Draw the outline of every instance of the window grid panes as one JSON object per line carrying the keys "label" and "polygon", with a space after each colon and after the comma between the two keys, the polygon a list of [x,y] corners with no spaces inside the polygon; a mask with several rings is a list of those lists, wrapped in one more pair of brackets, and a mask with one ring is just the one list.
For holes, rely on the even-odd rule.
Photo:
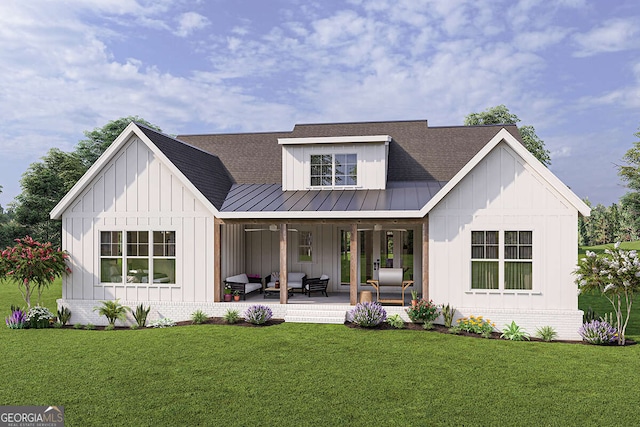
{"label": "window grid panes", "polygon": [[472,231],[471,251],[472,265],[471,277],[472,275],[471,286],[472,289],[498,289],[499,285],[499,231]]}
{"label": "window grid panes", "polygon": [[313,262],[313,248],[312,246],[313,242],[313,237],[312,232],[308,231],[298,231],[298,262]]}
{"label": "window grid panes", "polygon": [[123,278],[122,237],[122,232],[118,231],[104,231],[100,233],[100,280],[104,283],[117,283],[122,282]]}
{"label": "window grid panes", "polygon": [[532,290],[532,257],[533,253],[532,248],[532,231],[505,231],[505,238],[504,255],[505,259],[504,272],[505,270],[504,285],[505,289],[514,290]]}
{"label": "window grid panes", "polygon": [[311,186],[352,186],[357,185],[357,154],[326,154],[322,155],[311,155],[310,160],[310,182]]}
{"label": "window grid panes", "polygon": [[[176,283],[175,277],[176,273],[176,246],[175,231],[120,231],[102,231],[100,235],[100,279],[102,283],[155,284],[167,283],[172,284]],[[153,241],[149,240],[151,234]]]}

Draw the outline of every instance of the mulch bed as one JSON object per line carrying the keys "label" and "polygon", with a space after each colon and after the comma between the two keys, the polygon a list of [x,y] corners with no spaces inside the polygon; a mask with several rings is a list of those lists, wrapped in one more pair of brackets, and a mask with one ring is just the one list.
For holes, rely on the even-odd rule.
{"label": "mulch bed", "polygon": [[[227,323],[222,317],[211,317],[201,324],[221,325],[245,327],[265,327],[278,325],[284,323],[284,319],[271,319],[264,324],[259,325],[253,324],[241,319],[237,323],[231,324]],[[449,329],[442,325],[434,324],[432,329],[428,330],[424,329],[422,324],[409,322],[405,322],[403,329],[426,332],[433,332],[446,334],[450,334]],[[388,323],[384,322],[374,327],[368,328],[363,327],[351,322],[345,322],[344,325],[349,328],[367,330],[395,330],[397,329]],[[490,338],[483,338],[481,335],[464,331],[461,331],[455,335],[484,339],[493,339],[502,340],[500,332],[493,332]],[[590,345],[584,341],[560,340],[555,340],[551,343],[560,343]],[[184,321],[176,322],[176,326],[189,326],[193,324],[190,320]],[[637,344],[634,340],[626,339],[625,343],[625,347]],[[543,340],[532,336],[529,341],[540,342],[544,342]],[[129,327],[118,326],[114,330],[130,330]],[[92,330],[104,330],[105,326],[97,326]],[[73,325],[65,325],[63,329],[74,329]],[[618,346],[615,343],[611,346]],[[143,330],[149,328],[139,328]]]}

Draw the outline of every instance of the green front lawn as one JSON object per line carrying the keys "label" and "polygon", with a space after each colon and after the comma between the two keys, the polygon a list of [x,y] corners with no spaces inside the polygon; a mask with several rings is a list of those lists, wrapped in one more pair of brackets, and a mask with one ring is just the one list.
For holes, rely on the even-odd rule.
{"label": "green front lawn", "polygon": [[[11,330],[0,327],[0,405],[63,405],[65,409],[67,426],[106,425],[280,425],[284,426],[385,425],[638,425],[635,408],[640,404],[640,394],[633,391],[640,380],[637,362],[640,357],[640,345],[619,348],[557,343],[495,341],[420,331],[374,331],[351,329],[341,325],[285,324],[260,328],[206,325],[159,329],[103,331],[65,330]],[[9,304],[22,302],[13,284],[0,284],[0,314],[7,315]],[[48,291],[44,303],[52,310],[60,290],[59,284]],[[640,332],[635,322],[632,334]]]}

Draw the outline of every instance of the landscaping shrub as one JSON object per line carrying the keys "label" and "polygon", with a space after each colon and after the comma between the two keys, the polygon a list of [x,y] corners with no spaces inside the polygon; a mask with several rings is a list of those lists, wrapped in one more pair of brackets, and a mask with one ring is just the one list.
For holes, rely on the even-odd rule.
{"label": "landscaping shrub", "polygon": [[118,300],[114,301],[101,301],[102,305],[98,307],[94,307],[93,311],[98,311],[98,314],[102,315],[106,317],[110,325],[115,325],[116,320],[124,321],[126,318],[126,314],[131,308],[124,306],[120,304]]}
{"label": "landscaping shrub", "polygon": [[376,302],[366,302],[362,303],[358,303],[353,309],[348,312],[347,320],[356,324],[362,327],[375,327],[386,320],[386,312],[380,304]]}
{"label": "landscaping shrub", "polygon": [[617,341],[618,337],[617,330],[607,322],[599,320],[592,320],[591,322],[585,323],[579,328],[578,332],[583,339],[585,341],[591,344],[600,345],[607,345]]}
{"label": "landscaping shrub", "polygon": [[243,314],[243,316],[247,322],[254,324],[259,325],[263,324],[270,320],[273,314],[271,309],[269,307],[262,305],[253,305],[248,308]]}
{"label": "landscaping shrub", "polygon": [[397,329],[401,329],[404,328],[405,324],[404,320],[401,318],[399,314],[395,314],[393,315],[388,317],[386,321],[392,326]]}
{"label": "landscaping shrub", "polygon": [[136,310],[131,313],[136,321],[136,326],[139,327],[145,327],[148,315],[151,309],[151,307],[149,307],[145,308],[143,304],[141,304],[136,307]]}
{"label": "landscaping shrub", "polygon": [[5,322],[8,328],[13,329],[24,329],[27,325],[27,321],[26,314],[19,308],[12,311],[11,315],[9,317],[5,318]]}
{"label": "landscaping shrub", "polygon": [[169,318],[165,317],[155,321],[148,325],[147,327],[157,328],[161,328],[170,327],[176,326],[176,322]]}
{"label": "landscaping shrub", "polygon": [[239,310],[233,309],[228,309],[225,313],[223,317],[223,318],[226,323],[233,324],[237,323],[240,319],[240,314]]}
{"label": "landscaping shrub", "polygon": [[446,305],[443,304],[441,310],[442,316],[443,314],[444,325],[445,327],[450,328],[452,327],[453,320],[456,310],[456,309],[448,304]]}
{"label": "landscaping shrub", "polygon": [[485,319],[481,316],[469,316],[469,318],[465,317],[460,319],[458,319],[456,328],[462,331],[479,334],[486,338],[489,338],[495,327],[495,323],[492,323],[489,319]]}
{"label": "landscaping shrub", "polygon": [[193,313],[192,312],[191,318],[192,324],[201,324],[207,321],[208,317],[206,313],[199,309]]}
{"label": "landscaping shrub", "polygon": [[30,328],[38,329],[50,327],[50,321],[56,317],[45,307],[36,306],[30,308],[28,312],[26,317],[26,321]]}
{"label": "landscaping shrub", "polygon": [[439,316],[438,310],[438,306],[434,304],[432,300],[420,299],[417,304],[406,309],[406,311],[410,319],[415,323],[423,323],[432,322]]}
{"label": "landscaping shrub", "polygon": [[61,306],[57,313],[57,317],[58,321],[61,325],[62,326],[66,325],[69,321],[71,317],[71,312],[67,307]]}
{"label": "landscaping shrub", "polygon": [[522,328],[515,323],[513,320],[509,325],[502,329],[502,333],[500,337],[506,339],[514,341],[518,341],[529,340],[529,334]]}
{"label": "landscaping shrub", "polygon": [[553,327],[551,326],[542,326],[542,327],[536,329],[536,337],[541,339],[544,341],[548,342],[552,341],[557,338],[557,333]]}

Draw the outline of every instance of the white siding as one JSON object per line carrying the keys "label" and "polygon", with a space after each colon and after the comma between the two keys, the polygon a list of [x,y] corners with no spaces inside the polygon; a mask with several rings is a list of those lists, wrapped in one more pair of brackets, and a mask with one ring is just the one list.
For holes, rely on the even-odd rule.
{"label": "white siding", "polygon": [[[430,242],[430,297],[438,304],[450,304],[458,309],[462,316],[475,315],[491,316],[499,328],[513,320],[533,333],[536,327],[547,325],[555,326],[564,337],[576,338],[581,319],[577,304],[577,290],[571,274],[577,261],[577,211],[557,192],[549,186],[506,145],[501,143],[465,177],[429,214]],[[533,287],[532,291],[484,290],[471,290],[471,234],[472,230],[533,230]]]}
{"label": "white siding", "polygon": [[[202,204],[158,158],[138,138],[132,138],[87,186],[84,191],[63,215],[63,247],[71,253],[73,273],[63,279],[63,299],[68,300],[96,300],[120,298],[132,301],[204,302],[213,300],[213,218]],[[176,231],[176,284],[101,284],[99,278],[99,239],[101,230],[108,231],[129,230]]]}
{"label": "white siding", "polygon": [[358,158],[358,188],[369,189],[384,189],[386,185],[387,159],[387,146],[383,143],[358,143],[356,144],[321,144],[287,145],[283,146],[282,158],[283,190],[302,190],[310,188],[310,156],[314,154],[357,154]]}

